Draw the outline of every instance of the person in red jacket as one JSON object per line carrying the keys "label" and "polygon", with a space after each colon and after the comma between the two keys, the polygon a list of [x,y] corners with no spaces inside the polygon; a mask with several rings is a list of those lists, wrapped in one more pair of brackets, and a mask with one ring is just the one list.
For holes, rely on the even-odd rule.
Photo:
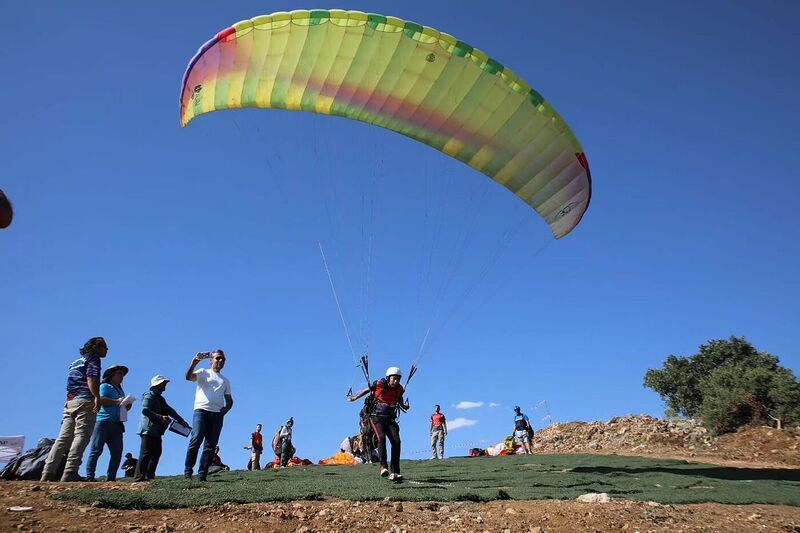
{"label": "person in red jacket", "polygon": [[[447,434],[447,427],[445,415],[440,412],[440,405],[434,405],[434,412],[431,416],[430,432],[432,452],[432,459],[436,459],[439,458],[444,459],[444,445]],[[439,453],[437,457],[437,443],[439,448]]]}
{"label": "person in red jacket", "polygon": [[[370,416],[370,422],[378,438],[379,443],[378,448],[380,464],[380,475],[394,481],[402,481],[399,464],[401,448],[401,442],[397,417],[397,409],[409,410],[409,403],[403,399],[404,387],[400,384],[401,372],[398,367],[391,367],[387,369],[385,378],[377,380],[369,386],[355,395],[348,395],[348,401],[355,401],[369,393],[375,397],[374,408]],[[386,438],[391,443],[391,473],[387,459]]]}
{"label": "person in red jacket", "polygon": [[250,469],[255,470],[260,470],[260,457],[263,450],[263,437],[261,432],[262,428],[262,424],[257,424],[255,430],[251,435],[251,464]]}

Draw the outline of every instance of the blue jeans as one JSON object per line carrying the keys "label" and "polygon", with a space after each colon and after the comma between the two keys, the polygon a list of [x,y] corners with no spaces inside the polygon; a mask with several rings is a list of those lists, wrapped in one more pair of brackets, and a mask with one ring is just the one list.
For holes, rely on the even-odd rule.
{"label": "blue jeans", "polygon": [[102,454],[104,446],[108,446],[110,454],[107,476],[107,481],[115,481],[117,472],[120,464],[123,450],[123,437],[124,427],[122,423],[105,420],[101,420],[96,423],[91,437],[90,446],[90,450],[86,467],[86,475],[90,478],[94,478],[98,458]]}
{"label": "blue jeans", "polygon": [[198,474],[201,478],[206,476],[214,453],[214,449],[217,445],[222,428],[224,415],[222,413],[205,411],[198,409],[193,413],[193,427],[186,456],[184,475],[190,476],[197,460],[198,451],[205,440],[198,470]]}

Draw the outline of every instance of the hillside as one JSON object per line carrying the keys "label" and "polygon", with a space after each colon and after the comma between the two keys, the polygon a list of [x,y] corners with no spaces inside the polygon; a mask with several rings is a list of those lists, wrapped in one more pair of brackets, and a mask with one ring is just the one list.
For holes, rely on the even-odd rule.
{"label": "hillside", "polygon": [[710,436],[706,429],[694,421],[657,419],[646,415],[629,415],[613,418],[606,422],[578,422],[556,423],[536,433],[534,445],[537,453],[595,453],[670,457],[721,464],[737,464],[759,466],[800,466],[800,432],[795,429],[781,430],[761,426],[741,428],[738,432],[714,437]]}

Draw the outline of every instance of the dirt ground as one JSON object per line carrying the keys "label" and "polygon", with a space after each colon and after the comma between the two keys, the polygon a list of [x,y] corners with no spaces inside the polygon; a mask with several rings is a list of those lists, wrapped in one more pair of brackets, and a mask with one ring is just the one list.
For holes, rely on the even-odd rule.
{"label": "dirt ground", "polygon": [[[86,506],[49,499],[48,494],[67,489],[67,484],[27,482],[2,482],[0,486],[0,496],[3,506],[0,516],[0,531],[41,531],[74,532],[97,531],[149,532],[190,531],[241,532],[269,531],[306,533],[315,532],[401,532],[405,531],[522,532],[622,531],[635,532],[667,531],[674,532],[717,531],[800,532],[800,509],[786,506],[755,505],[737,506],[714,504],[682,505],[662,505],[651,502],[613,501],[606,503],[582,503],[574,501],[499,501],[487,503],[458,502],[449,504],[408,502],[357,502],[334,500],[235,505],[169,510],[124,511]],[[7,510],[13,506],[33,507],[29,512],[18,512]],[[94,483],[93,488],[104,486],[113,490],[121,485]],[[82,484],[72,483],[70,489]]]}
{"label": "dirt ground", "polygon": [[[800,532],[800,508],[786,506],[705,504],[675,505],[616,500],[605,503],[585,503],[574,501],[497,501],[486,503],[353,502],[333,499],[287,503],[235,504],[189,509],[155,510],[115,510],[50,499],[49,494],[82,486],[128,491],[136,486],[111,483],[71,484],[14,481],[0,483],[0,531],[53,531],[60,532],[119,531],[132,533],[182,531],[244,532],[268,531],[308,533],[315,532],[410,532],[414,531],[513,532],[543,533],[584,531],[593,532],[619,531],[636,532]],[[544,453],[612,453],[653,456],[751,468],[782,466],[795,469],[800,461],[799,432],[782,432],[765,428],[748,428],[737,433],[699,442],[689,436],[689,431],[653,426],[664,423],[636,416],[612,420],[606,424],[583,424],[551,429],[543,441],[558,444],[554,450],[543,449]],[[10,511],[13,506],[32,507],[30,511]]]}

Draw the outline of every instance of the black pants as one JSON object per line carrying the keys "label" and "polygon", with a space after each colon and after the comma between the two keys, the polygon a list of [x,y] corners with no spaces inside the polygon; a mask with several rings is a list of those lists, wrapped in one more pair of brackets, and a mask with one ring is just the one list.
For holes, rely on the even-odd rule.
{"label": "black pants", "polygon": [[134,481],[140,481],[151,480],[155,478],[155,473],[162,451],[162,435],[141,434],[141,443],[138,461],[134,477]]}
{"label": "black pants", "polygon": [[380,464],[382,468],[388,468],[387,463],[387,454],[386,443],[387,437],[391,445],[391,467],[389,470],[393,473],[400,473],[399,463],[401,450],[401,443],[399,426],[395,419],[380,417],[372,417],[370,420],[372,426],[378,439],[378,448]]}

